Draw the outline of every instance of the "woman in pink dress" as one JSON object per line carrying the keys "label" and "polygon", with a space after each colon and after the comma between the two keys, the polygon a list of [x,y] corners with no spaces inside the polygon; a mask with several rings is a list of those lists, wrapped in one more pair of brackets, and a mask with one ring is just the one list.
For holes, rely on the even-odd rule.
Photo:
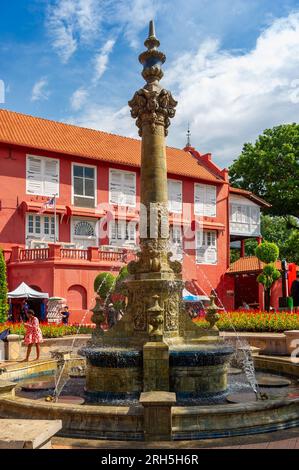
{"label": "woman in pink dress", "polygon": [[27,345],[27,352],[25,360],[22,362],[28,362],[30,354],[32,349],[32,345],[35,344],[36,350],[36,360],[38,360],[40,355],[40,345],[43,341],[42,333],[39,324],[39,320],[35,316],[34,310],[28,310],[27,314],[28,322],[24,323],[26,330],[24,341],[24,344]]}

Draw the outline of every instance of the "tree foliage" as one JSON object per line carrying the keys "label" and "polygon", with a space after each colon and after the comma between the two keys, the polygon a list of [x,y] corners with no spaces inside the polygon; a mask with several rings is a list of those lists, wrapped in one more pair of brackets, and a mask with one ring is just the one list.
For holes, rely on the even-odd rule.
{"label": "tree foliage", "polygon": [[274,243],[269,242],[265,241],[258,246],[256,248],[255,253],[258,258],[263,262],[268,264],[269,263],[273,263],[278,259],[279,255],[279,250],[278,246]]}
{"label": "tree foliage", "polygon": [[113,291],[116,279],[111,273],[103,272],[96,276],[94,283],[94,291],[98,293],[102,300],[106,301]]}
{"label": "tree foliage", "polygon": [[[261,220],[261,234],[264,240],[277,244],[280,255],[280,259],[285,259],[290,263],[294,263],[299,264],[299,227],[297,219],[291,216],[283,217],[266,215],[262,215]],[[255,250],[258,245],[256,239],[250,239],[245,241],[245,252],[246,256],[255,256]],[[231,262],[233,262],[240,258],[240,249],[231,249]]]}
{"label": "tree foliage", "polygon": [[257,246],[255,251],[256,255],[262,262],[267,263],[264,267],[262,273],[257,277],[257,281],[263,285],[265,293],[265,306],[266,312],[270,310],[271,289],[274,283],[279,279],[281,275],[279,271],[274,264],[277,260],[279,255],[279,249],[276,244],[268,242],[264,242]]}
{"label": "tree foliage", "polygon": [[8,307],[7,296],[8,293],[7,282],[6,265],[2,249],[0,249],[0,323],[6,322],[7,318]]}
{"label": "tree foliage", "polygon": [[282,125],[266,130],[260,135],[255,144],[249,143],[245,143],[241,155],[235,160],[229,169],[230,181],[232,185],[244,189],[249,190],[267,201],[273,205],[268,211],[273,215],[292,215],[299,218],[299,124],[294,123]]}

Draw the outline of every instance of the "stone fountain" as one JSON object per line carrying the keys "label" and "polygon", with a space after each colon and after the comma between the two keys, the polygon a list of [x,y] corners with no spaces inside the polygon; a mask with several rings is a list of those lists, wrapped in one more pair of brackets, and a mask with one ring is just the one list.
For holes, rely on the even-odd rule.
{"label": "stone fountain", "polygon": [[108,332],[103,332],[101,325],[104,320],[103,309],[98,296],[93,313],[93,320],[96,324],[96,329],[88,346],[80,351],[87,359],[86,382],[86,394],[98,401],[105,400],[139,398],[141,392],[158,391],[175,392],[178,399],[187,399],[205,396],[214,397],[225,393],[227,386],[227,365],[233,349],[226,346],[220,338],[216,325],[217,319],[217,308],[213,302],[207,317],[211,327],[204,332],[196,326],[183,309],[182,300],[183,280],[181,262],[171,260],[172,254],[169,250],[169,234],[166,147],[165,141],[170,123],[170,119],[174,117],[177,104],[170,92],[161,87],[160,82],[163,76],[162,65],[166,59],[164,53],[158,50],[160,43],[155,34],[154,22],[150,21],[149,35],[144,44],[148,49],[139,56],[139,60],[143,67],[142,75],[146,82],[145,86],[135,93],[129,105],[142,139],[141,155],[140,234],[140,251],[138,260],[129,263],[128,269],[130,276],[126,283],[126,289],[128,293],[128,303],[126,312],[122,319]]}
{"label": "stone fountain", "polygon": [[[239,394],[241,382],[237,380],[237,395],[232,393],[234,381],[230,380],[230,396],[226,397],[227,383],[227,365],[233,350],[221,340],[217,326],[219,313],[213,297],[206,316],[209,326],[207,330],[199,329],[191,320],[181,304],[183,283],[180,263],[172,261],[168,247],[167,173],[166,169],[165,138],[171,117],[174,117],[176,104],[170,93],[160,87],[159,82],[163,75],[161,67],[165,60],[165,55],[158,50],[159,44],[151,21],[149,35],[145,43],[147,50],[140,55],[146,85],[136,93],[129,104],[142,138],[141,193],[141,251],[138,261],[129,264],[130,277],[126,282],[128,305],[125,315],[111,330],[105,333],[101,327],[105,321],[104,308],[98,296],[93,312],[92,320],[96,325],[91,341],[80,353],[86,358],[86,384],[83,392],[84,379],[80,382],[84,372],[84,358],[68,357],[69,352],[56,353],[56,358],[25,365],[12,363],[2,370],[0,385],[0,417],[5,418],[55,420],[62,419],[64,436],[122,440],[147,440],[159,442],[163,440],[186,440],[261,433],[299,426],[298,366],[279,358],[255,357],[255,364],[263,370],[283,372],[294,377],[290,388],[282,395],[269,389],[269,400],[256,400],[245,386]],[[17,389],[19,381],[38,376],[42,381],[49,372],[61,376],[65,367],[76,375],[74,391],[76,402],[66,405],[58,400],[26,396]],[[244,357],[244,368],[247,382],[254,388],[257,384],[253,362],[246,362]],[[262,383],[271,384],[279,378],[263,377]],[[85,404],[80,404],[84,392],[87,397]]]}

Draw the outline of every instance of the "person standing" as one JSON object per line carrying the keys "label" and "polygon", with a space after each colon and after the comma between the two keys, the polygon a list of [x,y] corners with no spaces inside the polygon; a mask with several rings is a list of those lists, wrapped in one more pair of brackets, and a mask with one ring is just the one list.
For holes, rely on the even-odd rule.
{"label": "person standing", "polygon": [[116,318],[117,313],[115,309],[113,304],[111,302],[108,306],[108,325],[109,329],[113,327],[116,323],[117,319]]}
{"label": "person standing", "polygon": [[295,310],[297,311],[299,306],[299,272],[298,270],[296,274],[296,278],[293,282],[291,288],[291,292],[290,294],[293,299],[293,305]]}
{"label": "person standing", "polygon": [[63,311],[61,312],[62,318],[62,323],[66,325],[68,325],[69,321],[70,313],[68,307],[69,306],[65,306]]}
{"label": "person standing", "polygon": [[27,315],[28,321],[24,324],[26,331],[24,340],[24,344],[27,345],[27,349],[26,358],[21,362],[28,362],[32,348],[33,344],[35,344],[36,350],[36,360],[38,360],[40,356],[40,345],[43,341],[43,338],[38,319],[37,319],[33,310],[29,309]]}

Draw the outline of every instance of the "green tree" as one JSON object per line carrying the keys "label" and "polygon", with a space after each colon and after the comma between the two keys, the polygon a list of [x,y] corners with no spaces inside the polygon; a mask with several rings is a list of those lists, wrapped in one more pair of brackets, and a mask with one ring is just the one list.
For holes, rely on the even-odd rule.
{"label": "green tree", "polygon": [[7,318],[8,307],[7,296],[8,293],[7,282],[6,265],[2,249],[0,249],[0,323],[6,322]]}
{"label": "green tree", "polygon": [[[261,215],[261,234],[264,240],[275,243],[278,246],[281,259],[285,259],[289,262],[293,262],[299,265],[299,227],[297,219],[295,217],[289,216],[284,217],[265,215]],[[258,244],[255,239],[248,239],[245,243],[245,252],[246,256],[255,256],[255,250]],[[240,258],[240,249],[231,249],[231,262],[233,262]]]}
{"label": "green tree", "polygon": [[262,273],[257,277],[257,281],[263,285],[265,294],[265,307],[266,311],[270,311],[271,290],[274,283],[279,279],[281,275],[279,271],[274,264],[277,260],[279,255],[279,249],[277,245],[273,243],[268,242],[264,242],[257,246],[255,253],[257,257],[264,263],[268,263],[264,267]]}
{"label": "green tree", "polygon": [[105,303],[109,302],[110,297],[113,292],[115,284],[116,278],[111,273],[107,272],[103,272],[96,276],[94,283],[94,291],[98,293],[98,294]]}
{"label": "green tree", "polygon": [[245,143],[241,154],[233,163],[229,169],[230,181],[232,185],[244,189],[249,190],[268,201],[272,206],[268,211],[273,215],[292,215],[299,218],[299,124],[294,123],[282,125],[266,130],[258,138],[255,144],[249,143]]}

